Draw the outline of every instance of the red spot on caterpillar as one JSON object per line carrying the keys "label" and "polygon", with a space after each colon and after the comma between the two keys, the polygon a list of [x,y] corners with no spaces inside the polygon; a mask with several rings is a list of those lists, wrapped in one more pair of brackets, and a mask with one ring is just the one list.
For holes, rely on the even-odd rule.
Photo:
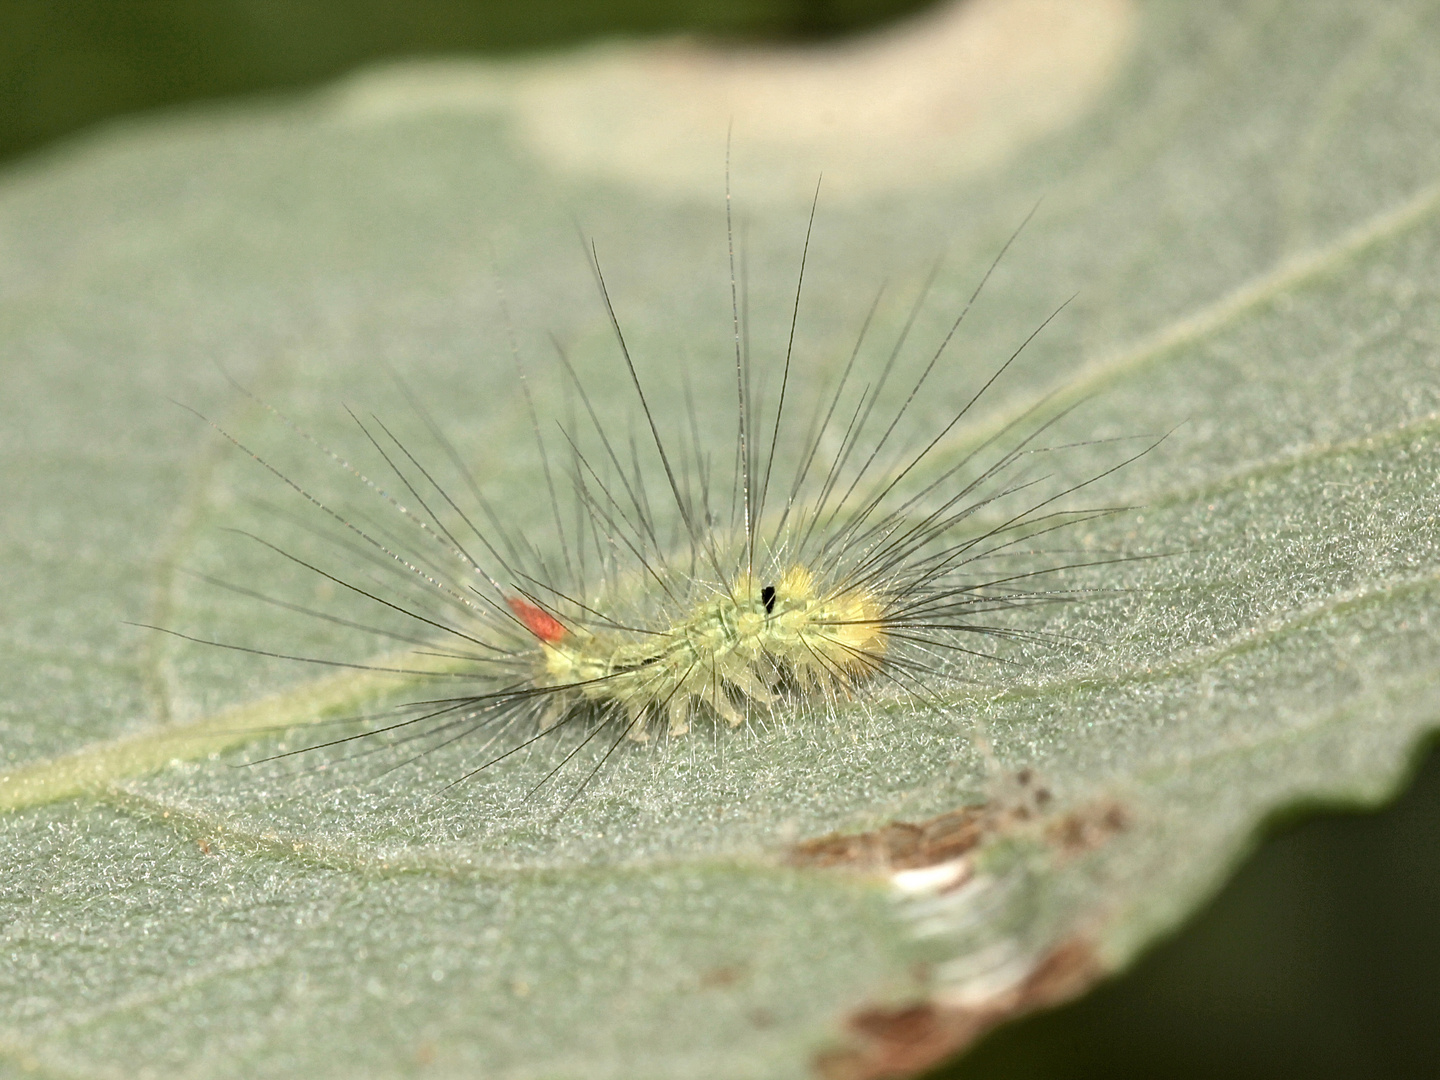
{"label": "red spot on caterpillar", "polygon": [[518,597],[507,598],[508,606],[520,620],[537,638],[546,643],[554,643],[565,637],[568,631],[562,624],[542,609]]}

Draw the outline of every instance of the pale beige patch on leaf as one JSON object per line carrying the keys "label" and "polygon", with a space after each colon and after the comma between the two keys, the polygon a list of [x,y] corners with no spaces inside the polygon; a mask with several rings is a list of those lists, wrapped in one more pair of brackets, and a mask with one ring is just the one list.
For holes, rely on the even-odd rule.
{"label": "pale beige patch on leaf", "polygon": [[561,58],[504,65],[512,79],[497,79],[498,64],[413,65],[376,73],[350,84],[341,97],[343,115],[372,122],[420,112],[493,111],[512,116],[516,134],[533,153],[563,172],[618,181],[668,198],[713,197],[722,170],[727,130],[734,130],[735,175],[744,178],[746,199],[805,198],[823,172],[829,197],[858,197],[907,190],[1000,165],[1029,143],[1071,121],[1096,102],[1128,58],[1138,16],[1134,0],[960,0],[880,32],[839,43],[802,47],[724,47],[683,39],[654,43],[613,43]]}

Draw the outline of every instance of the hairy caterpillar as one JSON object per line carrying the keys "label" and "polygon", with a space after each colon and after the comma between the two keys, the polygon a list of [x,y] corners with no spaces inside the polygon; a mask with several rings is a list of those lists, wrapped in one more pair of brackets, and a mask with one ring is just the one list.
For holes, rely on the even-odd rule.
{"label": "hairy caterpillar", "polygon": [[[1108,506],[1071,507],[1069,497],[1149,450],[1058,485],[1039,463],[1061,448],[1044,444],[1056,418],[1032,412],[957,455],[946,441],[1058,310],[1031,331],[936,427],[917,438],[907,431],[912,414],[1011,239],[898,394],[891,391],[927,283],[879,370],[862,382],[860,357],[876,306],[872,304],[838,377],[803,410],[792,394],[791,364],[811,236],[807,229],[773,407],[764,407],[747,346],[727,197],[734,366],[734,443],[720,465],[700,434],[693,398],[680,434],[668,433],[637,370],[593,248],[589,257],[639,419],[623,440],[597,410],[572,362],[558,346],[559,366],[587,419],[555,424],[563,448],[555,461],[522,371],[521,383],[542,468],[549,536],[511,527],[413,396],[404,391],[469,496],[465,499],[380,419],[351,416],[383,466],[380,481],[290,423],[388,511],[384,519],[344,511],[215,425],[308,504],[331,534],[325,565],[258,536],[263,547],[370,608],[364,624],[217,580],[220,585],[325,620],[363,628],[411,647],[405,665],[341,665],[404,672],[443,689],[408,700],[392,713],[343,719],[364,728],[275,756],[354,744],[364,752],[402,746],[417,756],[481,733],[484,751],[467,777],[541,741],[575,733],[547,779],[593,743],[599,755],[582,786],[627,739],[644,743],[658,730],[680,737],[699,721],[737,728],[748,718],[816,703],[833,713],[853,701],[887,697],[931,701],[947,682],[973,680],[956,659],[1005,660],[986,641],[1055,645],[1064,637],[1019,619],[1030,608],[1079,600],[1085,591],[1054,584],[1064,573],[1118,559],[1043,550],[1042,539],[1120,509]],[[211,641],[226,647],[323,664],[337,661]]]}

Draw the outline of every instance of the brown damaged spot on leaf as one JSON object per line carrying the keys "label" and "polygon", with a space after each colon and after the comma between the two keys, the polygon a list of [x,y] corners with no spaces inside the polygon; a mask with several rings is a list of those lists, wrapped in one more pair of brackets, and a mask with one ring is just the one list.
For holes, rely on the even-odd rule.
{"label": "brown damaged spot on leaf", "polygon": [[1018,771],[1010,780],[1011,797],[967,806],[918,823],[896,822],[866,833],[834,833],[796,844],[786,855],[789,865],[809,867],[846,867],[873,872],[890,872],[925,868],[960,859],[992,837],[1034,827],[1045,841],[1063,856],[1076,856],[1095,849],[1130,825],[1127,809],[1113,799],[1102,799],[1059,814],[1053,810],[1054,795],[1029,768]]}
{"label": "brown damaged spot on leaf", "polygon": [[1064,856],[1078,856],[1101,846],[1115,835],[1127,829],[1130,824],[1130,814],[1119,802],[1106,799],[1084,806],[1060,816],[1046,825],[1045,839]]}
{"label": "brown damaged spot on leaf", "polygon": [[790,865],[813,867],[843,866],[876,871],[918,869],[958,858],[976,847],[993,828],[993,812],[987,804],[961,808],[920,823],[895,822],[872,832],[853,834],[834,833],[797,844],[787,855]]}
{"label": "brown damaged spot on leaf", "polygon": [[981,1004],[963,1007],[926,1002],[906,1006],[866,1008],[851,1014],[845,1023],[850,1045],[820,1054],[814,1061],[814,1072],[824,1080],[899,1080],[929,1069],[958,1054],[1000,1023],[1078,996],[1100,978],[1104,971],[1090,942],[1074,938],[1057,946],[1037,963],[1025,979]]}
{"label": "brown damaged spot on leaf", "polygon": [[728,964],[711,968],[700,974],[698,982],[700,988],[705,989],[724,988],[732,986],[739,982],[745,975],[745,969],[743,965],[735,964]]}

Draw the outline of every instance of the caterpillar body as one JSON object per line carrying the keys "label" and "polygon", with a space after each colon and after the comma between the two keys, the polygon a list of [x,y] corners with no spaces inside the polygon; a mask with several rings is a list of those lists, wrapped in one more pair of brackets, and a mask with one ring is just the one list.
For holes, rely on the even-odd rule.
{"label": "caterpillar body", "polygon": [[[268,550],[335,585],[371,612],[359,621],[281,601],[283,606],[401,641],[432,660],[412,673],[446,687],[382,717],[354,717],[364,728],[261,760],[369,740],[414,751],[413,758],[481,732],[484,753],[468,777],[543,739],[577,735],[547,778],[594,742],[598,758],[581,789],[625,740],[646,742],[657,730],[679,738],[700,721],[738,728],[749,718],[816,704],[832,715],[854,701],[885,697],[932,703],[945,683],[973,681],[956,659],[1012,662],[987,648],[986,641],[1054,646],[1075,640],[1016,619],[1028,608],[1079,600],[1085,591],[1063,584],[1065,572],[1120,559],[1045,552],[1040,539],[1122,508],[1069,505],[1072,495],[1143,454],[1062,482],[1035,464],[1059,449],[1042,441],[1056,420],[1031,413],[959,453],[945,441],[1051,318],[1045,319],[921,440],[904,434],[912,412],[1013,235],[907,385],[896,394],[889,384],[928,283],[878,373],[862,385],[854,374],[879,297],[866,314],[848,361],[823,394],[811,394],[809,419],[797,420],[790,365],[811,234],[807,230],[774,405],[757,405],[730,242],[736,437],[731,465],[717,470],[689,402],[687,431],[665,435],[632,357],[593,248],[589,254],[639,418],[623,443],[600,417],[568,356],[557,346],[561,370],[589,419],[556,424],[564,451],[554,459],[522,369],[521,386],[536,438],[553,538],[510,526],[403,383],[401,387],[473,499],[470,507],[381,420],[351,415],[385,468],[383,483],[286,420],[391,511],[380,523],[332,504],[216,425],[218,430],[312,505],[332,530],[329,565],[257,536]],[[334,661],[208,640],[209,644],[323,663]]]}
{"label": "caterpillar body", "polygon": [[569,630],[550,613],[520,597],[507,598],[512,611],[536,638],[541,656],[535,674],[536,684],[555,691],[542,722],[546,727],[583,700],[620,706],[633,726],[630,737],[645,740],[644,721],[663,713],[672,736],[688,732],[692,713],[707,710],[736,727],[745,720],[733,698],[768,706],[775,700],[774,687],[787,677],[804,691],[845,692],[880,669],[886,648],[885,609],[879,598],[862,588],[839,585],[821,589],[809,569],[795,564],[778,577],[774,585],[760,586],[751,574],[713,589],[675,623],[636,633]]}

